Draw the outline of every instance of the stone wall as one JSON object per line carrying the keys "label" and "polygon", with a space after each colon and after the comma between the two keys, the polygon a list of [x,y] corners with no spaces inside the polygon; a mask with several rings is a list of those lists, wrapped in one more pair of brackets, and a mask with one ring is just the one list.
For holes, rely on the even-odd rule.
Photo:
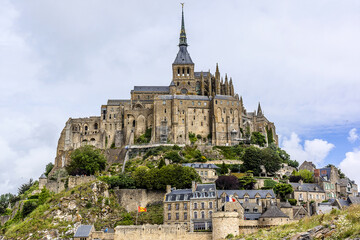
{"label": "stone wall", "polygon": [[4,225],[10,218],[10,216],[0,216],[0,225]]}
{"label": "stone wall", "polygon": [[130,239],[143,240],[151,240],[155,239],[160,240],[212,240],[212,232],[187,232],[185,227],[183,227],[172,225],[131,225],[129,226],[117,226],[115,229],[115,240],[126,240]]}
{"label": "stone wall", "polygon": [[46,184],[45,185],[46,189],[47,189],[52,192],[58,193],[66,189],[65,188],[66,182],[68,182],[68,188],[73,188],[77,186],[78,185],[90,182],[96,180],[96,177],[94,176],[70,176],[67,181],[66,178],[64,178],[60,180],[48,180]]}
{"label": "stone wall", "polygon": [[147,204],[160,202],[164,201],[165,191],[154,191],[143,189],[118,189],[114,191],[117,197],[118,201],[118,203],[122,206],[124,206],[127,211],[137,211],[137,207],[140,206],[145,207]]}
{"label": "stone wall", "polygon": [[212,222],[213,226],[212,239],[214,240],[218,240],[223,239],[229,234],[233,234],[234,236],[239,235],[239,214],[236,212],[214,212],[212,216]]}
{"label": "stone wall", "polygon": [[106,233],[102,231],[93,231],[91,235],[91,239],[95,239],[108,240],[114,240],[115,238],[115,233]]}

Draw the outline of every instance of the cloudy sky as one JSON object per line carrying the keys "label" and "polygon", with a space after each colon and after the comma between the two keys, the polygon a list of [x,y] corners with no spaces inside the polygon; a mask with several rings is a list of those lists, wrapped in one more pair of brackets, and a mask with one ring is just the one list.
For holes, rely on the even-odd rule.
{"label": "cloudy sky", "polygon": [[[46,164],[54,161],[57,142],[61,131],[69,117],[86,117],[100,114],[100,105],[106,103],[107,99],[128,98],[133,85],[168,85],[171,80],[171,65],[176,55],[181,15],[180,1],[166,0],[159,1],[77,0],[48,1],[44,0],[20,1],[1,0],[0,6],[0,193],[16,192],[19,185],[31,178],[38,178],[44,170]],[[190,53],[197,71],[213,70],[218,62],[222,76],[226,73],[233,78],[236,92],[243,96],[244,104],[248,111],[254,111],[260,101],[267,117],[276,124],[282,147],[300,162],[306,160],[313,161],[320,167],[330,163],[337,165],[351,178],[360,183],[358,171],[360,167],[360,27],[360,0],[320,1],[307,0],[289,1],[226,1],[192,0],[185,3],[185,21]]]}

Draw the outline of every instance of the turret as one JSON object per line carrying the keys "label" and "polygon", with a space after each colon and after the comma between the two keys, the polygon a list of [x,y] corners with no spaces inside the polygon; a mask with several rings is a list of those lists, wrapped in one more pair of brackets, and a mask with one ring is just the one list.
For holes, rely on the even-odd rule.
{"label": "turret", "polygon": [[234,96],[234,88],[232,80],[232,78],[230,78],[230,95],[233,96]]}
{"label": "turret", "polygon": [[216,95],[220,95],[221,94],[220,79],[220,74],[219,70],[218,63],[216,65],[215,80],[215,89]]}
{"label": "turret", "polygon": [[261,108],[260,101],[258,105],[257,116],[260,117],[258,116],[263,116],[263,113]]}
{"label": "turret", "polygon": [[227,73],[225,76],[225,90],[224,95],[230,95],[229,85],[228,80]]}

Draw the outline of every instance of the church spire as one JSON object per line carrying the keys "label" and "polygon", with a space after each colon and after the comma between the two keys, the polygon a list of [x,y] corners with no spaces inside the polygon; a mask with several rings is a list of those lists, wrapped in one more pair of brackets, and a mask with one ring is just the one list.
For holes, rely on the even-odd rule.
{"label": "church spire", "polygon": [[183,9],[184,7],[184,3],[181,3],[182,7],[182,17],[181,28],[179,42],[179,46],[188,46],[187,41],[185,28],[184,17],[184,13]]}
{"label": "church spire", "polygon": [[260,101],[258,105],[257,116],[262,116],[263,115],[260,103]]}

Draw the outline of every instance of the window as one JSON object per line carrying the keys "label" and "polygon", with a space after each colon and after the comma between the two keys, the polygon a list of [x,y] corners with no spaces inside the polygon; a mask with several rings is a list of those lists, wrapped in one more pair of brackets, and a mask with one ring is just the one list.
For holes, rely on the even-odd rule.
{"label": "window", "polygon": [[176,213],[176,220],[179,220],[179,213]]}
{"label": "window", "polygon": [[205,207],[205,203],[203,201],[201,204],[201,208],[204,209]]}
{"label": "window", "polygon": [[215,100],[215,104],[217,104],[217,100]]}
{"label": "window", "polygon": [[194,106],[194,101],[192,101],[192,105]]}
{"label": "window", "polygon": [[168,210],[171,210],[171,204],[168,204]]}
{"label": "window", "polygon": [[247,209],[246,207],[245,212],[248,213],[249,211],[248,207]]}
{"label": "window", "polygon": [[188,85],[190,85],[190,81],[188,81]]}
{"label": "window", "polygon": [[178,202],[175,206],[176,210],[179,210],[179,204]]}
{"label": "window", "polygon": [[198,105],[201,106],[201,102],[198,102]]}
{"label": "window", "polygon": [[203,175],[203,171],[202,170],[200,175],[202,176]]}
{"label": "window", "polygon": [[207,106],[207,104],[208,103],[204,102],[204,106]]}
{"label": "window", "polygon": [[222,122],[224,122],[224,118],[222,118]]}
{"label": "window", "polygon": [[244,198],[246,203],[247,202],[249,201],[249,197],[246,197]]}
{"label": "window", "polygon": [[164,113],[166,113],[166,107],[164,110]]}
{"label": "window", "polygon": [[182,105],[182,103],[184,102],[180,101],[180,105]]}
{"label": "window", "polygon": [[184,210],[187,210],[187,203],[184,203]]}
{"label": "window", "polygon": [[203,126],[203,122],[201,122],[201,126]]}
{"label": "window", "polygon": [[85,126],[85,131],[88,131],[88,126]]}
{"label": "window", "polygon": [[226,112],[226,108],[224,108],[223,111],[224,115]]}
{"label": "window", "polygon": [[257,207],[256,209],[255,207],[253,210],[254,213],[257,213],[258,211]]}
{"label": "window", "polygon": [[211,202],[209,202],[209,208],[212,209],[213,207],[213,203]]}
{"label": "window", "polygon": [[205,217],[205,212],[203,210],[201,213],[201,218],[204,219]]}
{"label": "window", "polygon": [[166,103],[165,99],[163,102],[163,105],[167,104]]}
{"label": "window", "polygon": [[184,216],[184,220],[187,220],[187,213],[185,211]]}
{"label": "window", "polygon": [[198,212],[194,212],[194,219],[197,219],[198,218],[197,213]]}
{"label": "window", "polygon": [[206,120],[206,116],[204,116],[204,120]]}
{"label": "window", "polygon": [[168,213],[168,220],[171,220],[171,213]]}
{"label": "window", "polygon": [[209,211],[209,218],[212,218],[212,211]]}
{"label": "window", "polygon": [[97,130],[98,128],[98,123],[95,123],[94,125],[94,129]]}
{"label": "window", "polygon": [[205,176],[209,175],[208,174],[208,171],[205,171]]}
{"label": "window", "polygon": [[184,119],[182,119],[182,123],[184,123]]}
{"label": "window", "polygon": [[256,204],[259,205],[260,205],[260,198],[258,197],[256,197]]}
{"label": "window", "polygon": [[197,209],[197,203],[194,203],[194,209]]}

